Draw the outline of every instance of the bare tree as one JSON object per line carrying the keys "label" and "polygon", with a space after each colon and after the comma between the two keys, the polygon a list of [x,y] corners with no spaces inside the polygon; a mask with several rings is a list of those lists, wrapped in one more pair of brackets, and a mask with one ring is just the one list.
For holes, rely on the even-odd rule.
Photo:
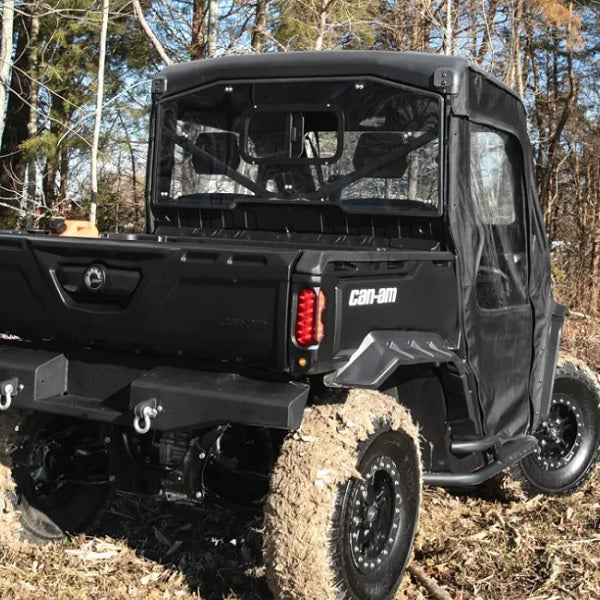
{"label": "bare tree", "polygon": [[100,131],[102,116],[102,109],[104,86],[104,80],[106,49],[106,43],[108,22],[109,6],[109,0],[103,0],[102,20],[100,40],[100,49],[98,70],[95,120],[91,156],[91,194],[90,221],[94,226],[97,221],[97,204],[98,182],[97,162]]}
{"label": "bare tree", "polygon": [[257,0],[256,5],[256,10],[254,24],[252,28],[251,45],[252,50],[257,53],[262,52],[266,33],[266,24],[267,0]]}
{"label": "bare tree", "polygon": [[8,78],[10,70],[13,45],[14,5],[14,0],[5,0],[2,15],[2,36],[0,42],[0,141],[3,136],[6,108],[6,94],[8,86]]}
{"label": "bare tree", "polygon": [[[39,39],[40,21],[38,12],[39,8],[38,3],[34,1],[32,8],[30,36],[31,40],[31,57],[30,70],[31,84],[29,101],[30,107],[28,126],[28,136],[31,141],[37,135],[38,99],[38,93],[39,85],[38,81],[39,73]],[[27,165],[27,190],[25,196],[25,204],[24,208],[27,215],[27,226],[32,227],[32,218],[35,208],[37,192],[37,176],[36,159],[34,155],[30,153]]]}
{"label": "bare tree", "polygon": [[202,58],[205,56],[206,46],[206,30],[207,0],[193,0],[192,25],[192,40],[190,50],[190,58],[193,60]]}
{"label": "bare tree", "polygon": [[318,26],[317,35],[315,43],[315,50],[322,50],[324,45],[324,39],[326,31],[329,11],[334,4],[335,4],[336,0],[324,0],[321,4],[318,16]]}
{"label": "bare tree", "polygon": [[139,0],[132,0],[133,7],[135,15],[148,38],[155,48],[166,65],[170,65],[173,61],[168,56],[162,44],[146,20],[143,13]]}
{"label": "bare tree", "polygon": [[[561,99],[562,109],[559,116],[558,93],[556,89],[550,107],[557,116],[546,151],[547,155],[547,164],[541,175],[539,183],[539,191],[542,204],[546,208],[547,223],[550,233],[554,232],[556,214],[551,210],[552,204],[552,185],[555,180],[556,170],[559,160],[559,151],[561,137],[574,108],[577,98],[577,82],[575,74],[574,53],[573,8],[573,2],[569,2],[568,21],[566,25],[566,53],[567,71],[566,76],[568,88],[565,98]],[[552,78],[556,85],[558,78],[555,58],[553,65],[554,72]],[[555,32],[555,38],[559,35]]]}
{"label": "bare tree", "polygon": [[453,54],[453,9],[453,0],[446,0],[446,18],[445,22],[444,43],[444,54],[448,55]]}
{"label": "bare tree", "polygon": [[524,93],[523,68],[523,60],[521,42],[521,31],[523,20],[523,0],[512,0],[509,4],[509,9],[512,9],[512,15],[510,18],[510,26],[509,49],[504,78],[507,84],[515,88],[522,98]]}
{"label": "bare tree", "polygon": [[209,0],[208,17],[208,22],[207,43],[208,47],[207,52],[207,57],[211,58],[216,56],[217,48],[218,22],[218,0]]}

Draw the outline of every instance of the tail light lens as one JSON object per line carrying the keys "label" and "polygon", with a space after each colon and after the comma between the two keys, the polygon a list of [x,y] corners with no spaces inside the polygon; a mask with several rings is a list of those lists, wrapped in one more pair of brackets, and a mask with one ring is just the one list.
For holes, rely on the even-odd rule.
{"label": "tail light lens", "polygon": [[298,293],[295,335],[295,339],[298,345],[303,346],[307,346],[321,342],[324,336],[324,327],[323,318],[326,301],[324,292],[315,290],[311,288],[304,288]]}

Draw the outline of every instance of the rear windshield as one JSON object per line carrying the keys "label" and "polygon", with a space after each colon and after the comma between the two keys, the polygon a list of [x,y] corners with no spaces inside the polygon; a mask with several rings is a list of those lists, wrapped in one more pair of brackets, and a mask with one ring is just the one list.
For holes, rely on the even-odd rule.
{"label": "rear windshield", "polygon": [[245,83],[222,83],[206,87],[160,105],[158,113],[157,174],[158,203],[222,207],[241,201],[308,201],[338,204],[348,211],[402,212],[408,208],[436,212],[439,203],[440,103],[439,98],[391,84],[368,79],[359,81],[333,81]]}

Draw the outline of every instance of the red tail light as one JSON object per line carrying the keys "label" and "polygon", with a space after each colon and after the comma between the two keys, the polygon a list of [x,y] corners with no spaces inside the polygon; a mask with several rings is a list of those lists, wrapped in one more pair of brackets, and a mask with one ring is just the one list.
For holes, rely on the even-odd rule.
{"label": "red tail light", "polygon": [[295,334],[295,338],[298,345],[305,346],[320,342],[324,337],[323,314],[325,307],[325,295],[321,290],[318,294],[314,289],[306,288],[300,291],[298,295]]}

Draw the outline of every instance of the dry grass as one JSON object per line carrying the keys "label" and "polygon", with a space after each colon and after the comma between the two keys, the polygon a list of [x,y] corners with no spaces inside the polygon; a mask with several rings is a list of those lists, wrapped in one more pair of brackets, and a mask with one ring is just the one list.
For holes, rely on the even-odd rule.
{"label": "dry grass", "polygon": [[[197,599],[255,600],[271,598],[266,585],[260,553],[261,541],[261,515],[224,508],[185,509],[118,496],[93,536],[40,547],[18,541],[18,524],[9,504],[0,505],[0,599],[115,599],[142,598],[150,600]],[[474,495],[457,496],[440,489],[425,490],[420,531],[416,544],[414,561],[456,599],[600,599],[600,473],[598,469],[586,488],[569,498],[547,498],[540,496],[526,501],[509,479],[497,480]],[[599,370],[600,354],[594,346],[600,323],[582,319],[570,321],[565,336],[567,349],[578,352]],[[428,592],[407,575],[397,598],[428,598]],[[10,488],[5,449],[0,449],[0,488]],[[1,418],[0,436],[5,443],[13,424],[4,413]]]}

